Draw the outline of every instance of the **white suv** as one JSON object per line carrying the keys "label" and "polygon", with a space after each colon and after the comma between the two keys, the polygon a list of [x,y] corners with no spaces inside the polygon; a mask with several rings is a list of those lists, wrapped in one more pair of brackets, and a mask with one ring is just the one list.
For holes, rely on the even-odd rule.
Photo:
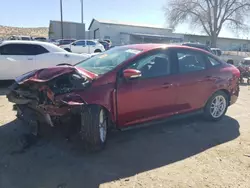
{"label": "white suv", "polygon": [[101,52],[105,51],[105,49],[103,45],[96,40],[78,40],[68,45],[61,45],[60,47],[65,49],[66,50],[70,52],[77,53],[86,53],[90,54],[92,53]]}

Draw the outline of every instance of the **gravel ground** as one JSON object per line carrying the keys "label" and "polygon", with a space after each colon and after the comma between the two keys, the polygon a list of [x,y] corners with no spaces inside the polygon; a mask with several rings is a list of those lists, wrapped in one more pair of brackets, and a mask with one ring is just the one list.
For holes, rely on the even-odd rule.
{"label": "gravel ground", "polygon": [[153,187],[180,188],[194,187],[200,188],[235,187],[250,188],[250,99],[250,91],[247,86],[241,86],[241,92],[240,97],[237,103],[229,108],[227,115],[222,121],[215,123],[211,123],[205,122],[196,118],[161,124],[139,129],[120,132],[111,133],[110,138],[104,151],[93,154],[89,154],[85,152],[77,146],[56,135],[36,141],[29,141],[33,144],[24,149],[22,139],[21,139],[26,131],[25,125],[15,119],[15,113],[12,109],[12,105],[6,99],[4,89],[0,89],[0,188],[86,188],[99,187],[103,188],[118,187],[125,187],[132,188],[145,187],[149,188]]}

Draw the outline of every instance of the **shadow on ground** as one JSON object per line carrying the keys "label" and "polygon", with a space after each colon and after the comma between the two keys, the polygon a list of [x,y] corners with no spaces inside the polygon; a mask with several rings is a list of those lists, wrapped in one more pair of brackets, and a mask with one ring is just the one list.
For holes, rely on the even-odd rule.
{"label": "shadow on ground", "polygon": [[17,152],[20,146],[19,138],[23,134],[24,128],[19,121],[16,120],[0,127],[0,187],[17,188],[52,187],[67,187],[71,188],[86,187],[86,188],[97,187],[101,184],[112,181],[132,176],[136,174],[155,169],[190,157],[217,145],[225,143],[234,139],[240,135],[239,130],[239,125],[236,120],[226,116],[222,121],[214,123],[210,123],[192,119],[166,123],[129,131],[111,133],[106,147],[104,151],[93,154],[88,154],[73,144],[66,141],[62,138],[56,136],[52,139],[42,139],[24,152]]}
{"label": "shadow on ground", "polygon": [[9,80],[3,81],[0,80],[0,96],[5,95],[7,94],[8,90],[7,88],[11,85],[14,81]]}

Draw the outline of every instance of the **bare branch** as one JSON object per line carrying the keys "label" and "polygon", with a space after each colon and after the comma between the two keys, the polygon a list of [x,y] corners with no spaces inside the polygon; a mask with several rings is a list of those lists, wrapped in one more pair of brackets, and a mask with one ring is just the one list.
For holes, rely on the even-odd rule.
{"label": "bare branch", "polygon": [[169,0],[167,4],[167,8],[165,10],[165,14],[168,19],[169,23],[174,27],[184,22],[188,22],[193,25],[198,25],[205,32],[210,36],[212,41],[213,45],[216,45],[216,41],[219,34],[223,26],[229,26],[238,30],[241,29],[246,28],[246,24],[244,24],[245,18],[250,12],[250,0]]}

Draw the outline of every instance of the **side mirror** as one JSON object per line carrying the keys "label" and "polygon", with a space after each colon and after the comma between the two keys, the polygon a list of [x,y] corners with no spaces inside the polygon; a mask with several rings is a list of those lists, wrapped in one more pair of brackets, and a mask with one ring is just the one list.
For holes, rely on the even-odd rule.
{"label": "side mirror", "polygon": [[77,44],[73,43],[71,45],[75,46]]}
{"label": "side mirror", "polygon": [[132,79],[141,77],[141,71],[134,69],[125,69],[123,72],[123,77],[127,79]]}

